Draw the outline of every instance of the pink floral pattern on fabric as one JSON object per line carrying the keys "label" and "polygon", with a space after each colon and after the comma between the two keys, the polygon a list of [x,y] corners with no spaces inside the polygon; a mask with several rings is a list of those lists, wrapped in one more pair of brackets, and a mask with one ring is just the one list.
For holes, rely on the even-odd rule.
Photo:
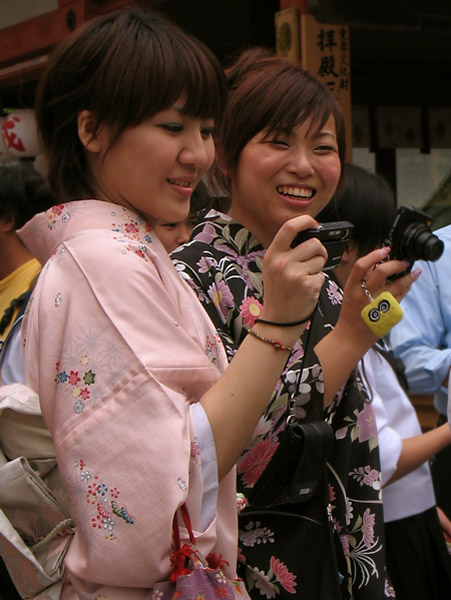
{"label": "pink floral pattern on fabric", "polygon": [[260,316],[263,308],[262,304],[257,299],[252,296],[246,298],[241,302],[240,309],[243,321],[244,324],[249,327],[253,327],[255,323],[256,318]]}
{"label": "pink floral pattern on fabric", "polygon": [[359,437],[359,441],[362,442],[368,441],[372,437],[377,437],[378,435],[375,417],[373,409],[370,403],[366,403],[364,408],[359,414],[357,418],[357,422]]}
{"label": "pink floral pattern on fabric", "polygon": [[242,456],[239,461],[237,467],[237,472],[243,475],[243,480],[248,487],[253,487],[256,482],[268,464],[277,449],[279,443],[275,440],[265,438],[256,443],[253,447]]}
{"label": "pink floral pattern on fabric", "polygon": [[227,284],[223,281],[219,281],[213,283],[208,290],[208,294],[220,314],[224,317],[228,314],[228,309],[234,306],[234,299],[232,294]]}
{"label": "pink floral pattern on fabric", "polygon": [[134,525],[134,517],[130,515],[125,505],[122,505],[119,499],[120,491],[115,487],[108,486],[105,482],[100,480],[99,476],[92,473],[87,467],[83,459],[80,459],[74,463],[74,467],[79,471],[78,476],[80,482],[86,486],[86,503],[95,509],[95,514],[91,518],[91,524],[93,528],[99,530],[105,534],[105,539],[111,541],[116,540],[115,529],[119,522],[123,521],[127,524]]}
{"label": "pink floral pattern on fabric", "polygon": [[247,583],[250,589],[255,588],[260,591],[260,595],[269,599],[277,596],[280,592],[279,584],[288,594],[296,594],[296,590],[297,584],[295,575],[289,571],[285,564],[275,557],[271,555],[270,560],[269,568],[267,572],[254,567],[248,572]]}
{"label": "pink floral pattern on fabric", "polygon": [[[120,236],[116,236],[113,238],[123,245],[122,249],[122,253],[132,252],[147,262],[149,260],[147,256],[147,244],[152,243],[151,228],[144,220],[139,217],[135,218],[131,217],[130,214],[123,208],[124,214],[127,213],[128,219],[124,222],[112,222],[112,230],[121,234]],[[111,216],[115,217],[117,213],[113,212]]]}
{"label": "pink floral pattern on fabric", "polygon": [[65,206],[64,204],[60,204],[52,207],[46,212],[47,218],[47,228],[52,229],[54,224],[56,223],[56,217],[60,216],[64,210]]}
{"label": "pink floral pattern on fabric", "polygon": [[291,593],[296,593],[296,576],[289,572],[286,566],[279,560],[272,555],[270,562],[271,568],[274,574],[285,590]]}
{"label": "pink floral pattern on fabric", "polygon": [[[56,372],[55,383],[71,386],[71,395],[75,402],[73,408],[74,412],[78,415],[82,413],[85,406],[85,402],[90,398],[92,386],[94,386],[95,382],[96,374],[90,369],[83,372],[78,370],[60,370],[60,362],[56,363]],[[85,354],[80,361],[81,364],[87,364],[88,360]]]}

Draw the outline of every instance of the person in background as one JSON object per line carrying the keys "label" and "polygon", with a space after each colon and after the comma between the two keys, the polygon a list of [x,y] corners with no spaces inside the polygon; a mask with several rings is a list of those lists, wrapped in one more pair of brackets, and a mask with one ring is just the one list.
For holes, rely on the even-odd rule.
{"label": "person in background", "polygon": [[[1,383],[24,382],[23,360],[20,338],[20,323],[32,288],[41,268],[40,264],[27,249],[16,233],[31,217],[56,203],[43,177],[27,163],[11,162],[13,163],[0,163],[0,379]],[[9,600],[19,599],[2,559],[0,559],[0,587]]]}
{"label": "person in background", "polygon": [[211,204],[205,183],[201,181],[194,190],[191,196],[190,203],[190,211],[188,217],[182,221],[175,223],[170,223],[160,222],[154,225],[153,229],[169,254],[171,252],[189,240],[193,228],[201,216],[207,212]]}
{"label": "person in background", "polygon": [[[252,598],[298,598],[309,600],[344,598],[379,599],[390,589],[385,579],[385,555],[376,430],[364,426],[371,408],[366,404],[354,371],[360,358],[377,339],[358,315],[368,301],[362,289],[362,280],[381,292],[387,276],[402,269],[400,261],[387,262],[375,270],[371,268],[388,253],[388,249],[374,251],[357,262],[347,285],[339,317],[338,286],[325,276],[317,308],[309,315],[307,331],[296,342],[251,439],[238,462],[238,487],[248,504],[240,515],[240,551],[239,574],[248,584]],[[249,338],[257,335],[272,341],[294,326],[288,314],[282,319],[267,319],[262,315],[270,298],[261,270],[272,244],[294,215],[316,216],[331,199],[340,180],[344,151],[344,121],[338,105],[328,89],[301,68],[256,47],[243,52],[227,70],[229,86],[228,102],[216,129],[217,160],[214,172],[217,186],[228,193],[231,205],[227,215],[213,210],[193,230],[191,241],[171,254],[179,274],[191,284],[223,339],[230,360]],[[327,469],[327,500],[320,492],[306,502],[257,507],[248,501],[279,447],[290,407],[301,424],[327,419],[336,434]],[[388,285],[401,298],[417,274],[411,274]],[[319,242],[315,238],[296,246],[303,252]],[[281,259],[279,272],[287,272],[288,266]],[[318,467],[317,478],[322,482],[325,478]],[[333,525],[333,534],[328,526],[327,513]],[[279,485],[276,472],[273,489]]]}
{"label": "person in background", "polygon": [[[401,358],[405,365],[410,394],[434,394],[434,405],[438,413],[437,427],[447,421],[449,378],[451,363],[451,287],[449,283],[451,268],[451,224],[434,232],[444,243],[444,252],[436,262],[417,261],[414,266],[422,269],[422,276],[402,303],[405,318],[391,331],[391,341],[395,355]],[[451,462],[451,448],[448,447],[437,453],[431,460],[431,468],[437,502],[441,509],[451,518],[451,481],[449,477],[449,466]]]}
{"label": "person in background", "polygon": [[[407,395],[407,388],[402,362],[394,357],[387,339],[381,339],[365,355],[360,364],[360,370],[375,414],[378,432],[383,487],[383,500],[388,572],[398,600],[442,600],[451,596],[451,558],[448,553],[443,532],[440,525],[428,461],[433,454],[451,444],[451,432],[447,424],[423,434],[415,411]],[[349,221],[355,226],[340,263],[332,275],[343,288],[355,263],[361,256],[385,244],[396,216],[394,193],[384,178],[355,165],[347,165],[345,183],[317,218],[323,222],[339,220]],[[446,519],[447,531],[451,532],[451,523]]]}
{"label": "person in background", "polygon": [[[18,455],[17,436],[8,440],[8,457],[23,474],[15,478],[17,498],[2,504],[5,479],[0,477],[0,504],[20,531],[8,537],[0,527],[0,547],[26,598],[54,588],[65,599],[139,600],[151,597],[156,583],[170,580],[173,518],[186,505],[201,554],[221,562],[226,578],[236,579],[237,538],[236,463],[253,431],[284,368],[291,346],[300,336],[320,294],[326,251],[319,242],[303,248],[289,248],[296,231],[316,226],[313,217],[304,214],[284,224],[269,247],[264,262],[266,300],[262,318],[277,321],[287,319],[297,324],[279,333],[275,343],[249,336],[229,364],[215,328],[192,292],[178,276],[168,255],[151,226],[161,221],[177,222],[187,218],[191,194],[214,160],[213,129],[225,100],[224,70],[209,49],[157,14],[131,7],[90,20],[59,44],[39,83],[36,106],[38,128],[48,161],[48,181],[61,203],[36,216],[18,232],[27,249],[45,264],[35,287],[23,325],[26,387],[0,387],[0,400],[29,408],[29,400],[38,398],[42,416],[53,440],[60,482],[58,494],[39,494],[32,510],[13,510],[24,498],[18,485],[27,486],[23,456]],[[248,597],[242,583],[237,581],[236,596]],[[180,528],[181,544],[190,543],[185,529]]]}
{"label": "person in background", "polygon": [[[0,163],[0,361],[5,354],[2,348],[11,329],[19,324],[15,323],[19,312],[23,310],[28,299],[30,290],[41,269],[40,263],[25,246],[16,232],[34,215],[52,206],[55,202],[43,177],[29,165],[17,162],[15,163]],[[8,378],[12,381],[23,381],[23,375],[20,345],[11,340],[10,345],[11,358],[8,362]],[[0,362],[0,376],[3,369]]]}

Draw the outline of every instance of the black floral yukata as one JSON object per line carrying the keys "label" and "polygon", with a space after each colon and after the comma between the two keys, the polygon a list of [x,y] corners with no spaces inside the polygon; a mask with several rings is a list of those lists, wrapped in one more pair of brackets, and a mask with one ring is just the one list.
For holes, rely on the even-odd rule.
{"label": "black floral yukata", "polygon": [[[239,539],[239,573],[246,583],[252,598],[327,600],[343,599],[374,600],[396,596],[386,579],[380,470],[376,425],[372,409],[360,380],[353,374],[324,412],[323,407],[323,380],[321,366],[313,350],[316,343],[331,330],[338,317],[342,294],[336,283],[326,277],[316,313],[303,337],[308,342],[305,357],[301,338],[295,345],[280,379],[247,447],[237,465],[238,489],[245,497],[258,479],[275,451],[289,395],[295,391],[297,416],[307,422],[324,418],[334,427],[335,439],[327,473],[329,497],[328,507],[322,499],[258,510],[249,506],[240,514]],[[250,232],[226,215],[211,210],[205,220],[196,226],[189,243],[171,254],[178,272],[193,288],[220,333],[230,360],[262,309],[263,297],[262,263],[265,250]]]}

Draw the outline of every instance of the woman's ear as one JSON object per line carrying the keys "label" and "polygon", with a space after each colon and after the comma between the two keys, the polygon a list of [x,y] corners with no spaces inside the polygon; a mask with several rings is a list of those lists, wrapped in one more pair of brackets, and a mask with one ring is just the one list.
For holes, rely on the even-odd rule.
{"label": "woman's ear", "polygon": [[347,263],[351,260],[355,260],[354,254],[355,254],[356,245],[354,241],[349,241],[346,246],[342,256],[341,261],[343,263]]}
{"label": "woman's ear", "polygon": [[6,216],[2,218],[0,218],[0,233],[7,233],[13,231],[15,231],[15,219],[13,215],[9,216]]}
{"label": "woman's ear", "polygon": [[83,110],[78,114],[77,121],[79,138],[85,149],[94,153],[100,153],[104,148],[102,130],[102,126],[97,127],[95,116],[91,111]]}

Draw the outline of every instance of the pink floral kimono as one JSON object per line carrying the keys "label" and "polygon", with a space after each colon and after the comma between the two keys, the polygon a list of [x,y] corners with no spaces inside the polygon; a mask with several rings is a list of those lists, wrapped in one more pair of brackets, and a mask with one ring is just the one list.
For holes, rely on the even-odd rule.
{"label": "pink floral kimono", "polygon": [[186,501],[200,549],[204,555],[214,552],[229,562],[224,571],[229,578],[236,578],[237,523],[234,469],[218,485],[213,438],[204,412],[197,400],[216,381],[228,363],[216,332],[191,290],[180,280],[159,240],[139,216],[120,206],[92,199],[59,205],[35,217],[18,233],[29,249],[45,265],[28,308],[23,331],[27,386],[39,394],[42,415],[53,439],[58,466],[68,498],[73,530],[58,533],[73,535],[65,557],[66,576],[61,598],[98,600],[151,599],[154,583],[168,579],[170,572],[171,531],[174,512]]}

